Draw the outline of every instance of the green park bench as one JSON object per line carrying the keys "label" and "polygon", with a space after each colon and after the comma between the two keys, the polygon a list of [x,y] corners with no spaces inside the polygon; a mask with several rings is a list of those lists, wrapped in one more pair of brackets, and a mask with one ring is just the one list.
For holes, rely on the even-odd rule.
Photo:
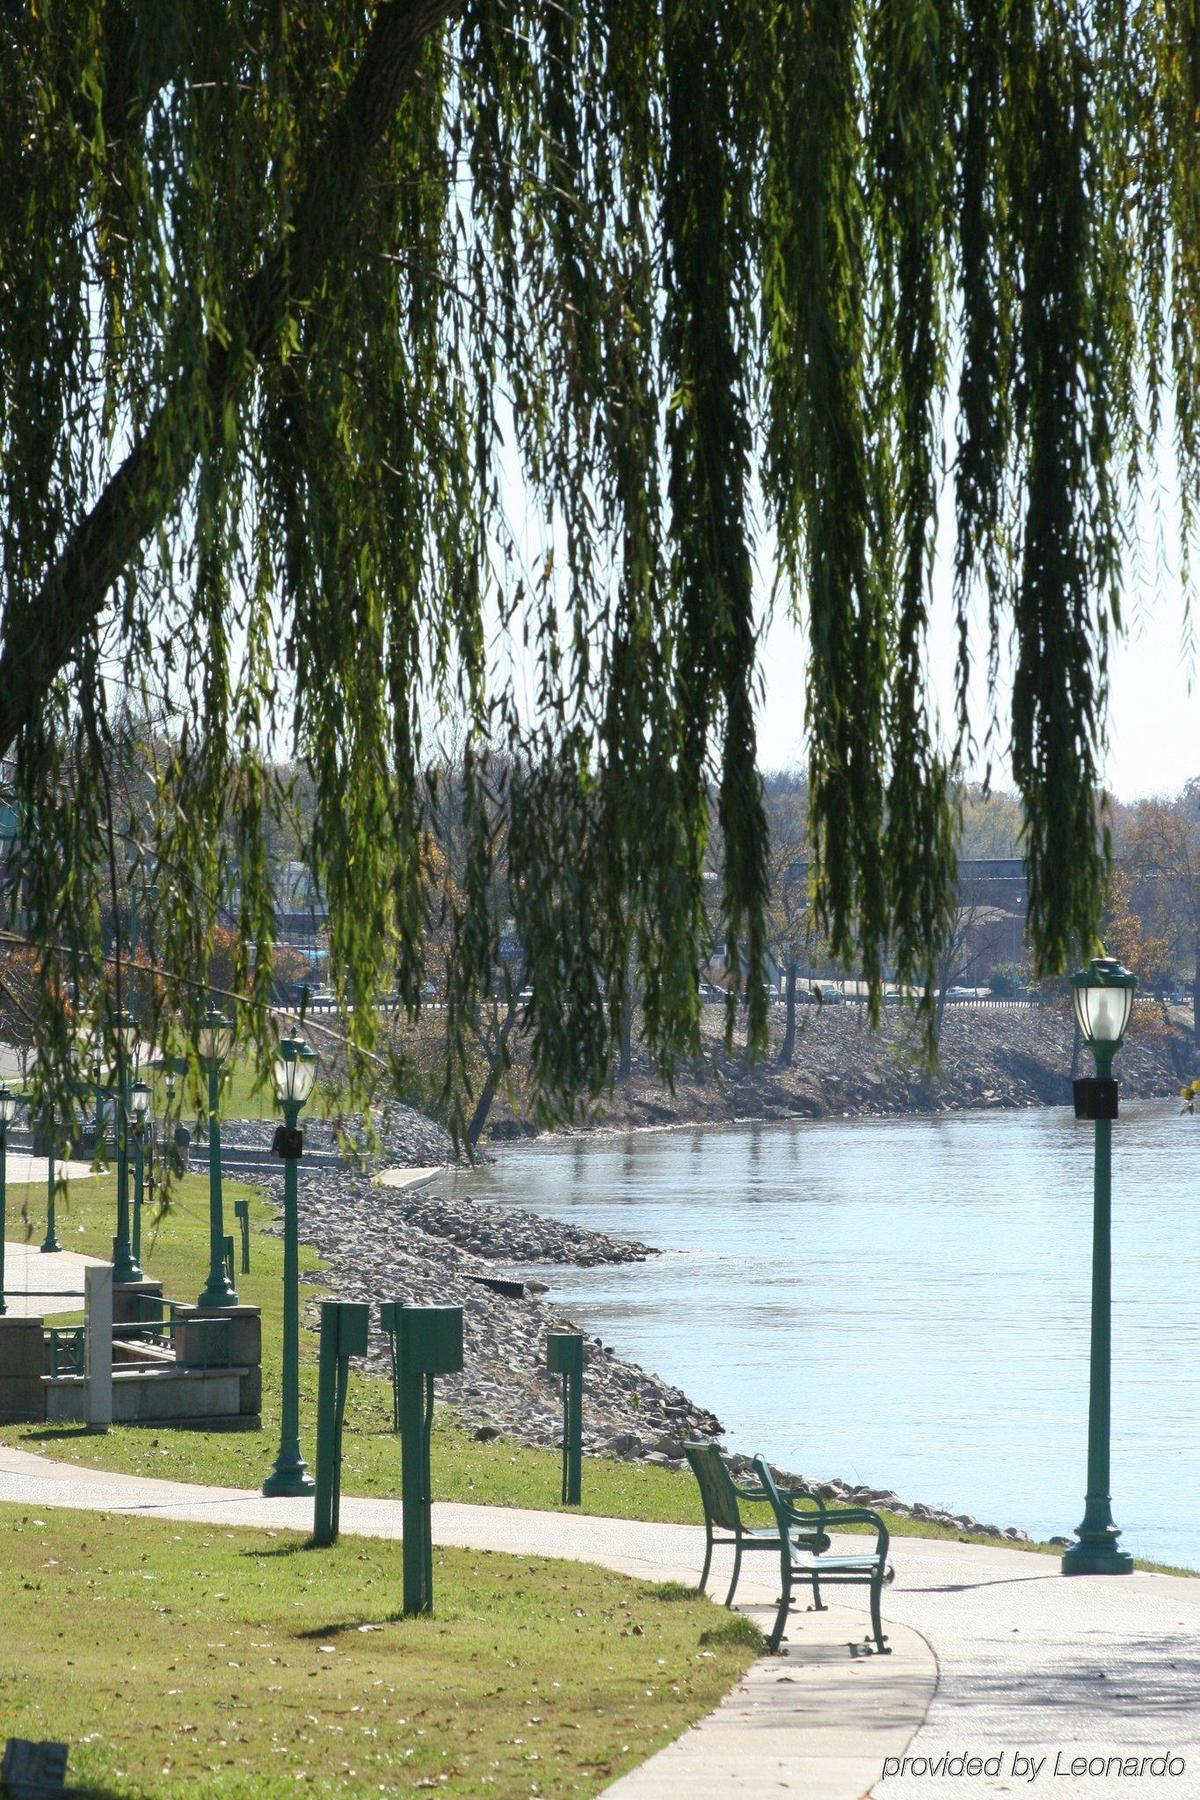
{"label": "green park bench", "polygon": [[[894,1570],[888,1559],[889,1532],[878,1513],[863,1507],[829,1508],[819,1496],[802,1489],[780,1491],[763,1457],[754,1458],[754,1468],[774,1512],[781,1555],[782,1590],[774,1629],[768,1639],[768,1648],[776,1650],[782,1638],[794,1582],[811,1583],[814,1610],[825,1610],[821,1597],[821,1585],[869,1585],[872,1629],[878,1654],[889,1654],[881,1625],[880,1602],[882,1587],[894,1579]],[[865,1555],[827,1554],[829,1526],[866,1523],[875,1529],[876,1541],[874,1552]]]}
{"label": "green park bench", "polygon": [[[731,1581],[724,1603],[728,1608],[732,1604],[740,1574],[742,1557],[745,1552],[767,1551],[779,1557],[782,1547],[779,1525],[774,1522],[757,1526],[746,1523],[742,1513],[743,1504],[771,1507],[770,1497],[762,1486],[744,1487],[735,1483],[717,1447],[709,1442],[687,1442],[684,1446],[685,1454],[699,1485],[706,1532],[706,1554],[698,1586],[701,1592],[705,1589],[715,1546],[733,1545],[734,1563]],[[828,1540],[806,1529],[804,1534],[812,1550],[828,1548]]]}
{"label": "green park bench", "polygon": [[[865,1508],[829,1508],[820,1497],[799,1489],[781,1492],[761,1456],[754,1460],[759,1485],[752,1487],[735,1484],[715,1444],[693,1441],[683,1447],[700,1489],[706,1532],[706,1552],[698,1588],[705,1589],[715,1546],[732,1545],[735,1563],[724,1604],[731,1607],[739,1578],[743,1553],[767,1551],[778,1557],[782,1576],[779,1610],[767,1647],[777,1649],[782,1638],[794,1581],[811,1583],[815,1609],[824,1611],[819,1585],[869,1584],[873,1630],[878,1651],[888,1653],[880,1622],[879,1597],[883,1585],[894,1577],[887,1556],[890,1534],[879,1515]],[[875,1526],[877,1537],[875,1553],[861,1556],[830,1555],[829,1525],[865,1523]],[[742,1514],[745,1506],[768,1506],[774,1516],[770,1525],[751,1525]]]}

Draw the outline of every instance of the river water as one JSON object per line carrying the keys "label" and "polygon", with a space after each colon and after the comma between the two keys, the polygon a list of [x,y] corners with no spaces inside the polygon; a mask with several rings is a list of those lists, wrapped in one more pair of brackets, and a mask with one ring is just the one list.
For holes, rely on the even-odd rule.
{"label": "river water", "polygon": [[[619,1354],[666,1378],[721,1417],[730,1448],[763,1453],[788,1470],[869,1485],[1039,1537],[1071,1534],[1082,1515],[1086,1473],[1093,1128],[1060,1108],[866,1120],[806,1121],[536,1142],[502,1149],[494,1166],[455,1178],[457,1190],[649,1242],[666,1253],[643,1264],[549,1271],[552,1297]],[[1200,1118],[1179,1117],[1177,1103],[1124,1103],[1114,1134],[1112,1494],[1123,1546],[1140,1555],[1200,1569]]]}

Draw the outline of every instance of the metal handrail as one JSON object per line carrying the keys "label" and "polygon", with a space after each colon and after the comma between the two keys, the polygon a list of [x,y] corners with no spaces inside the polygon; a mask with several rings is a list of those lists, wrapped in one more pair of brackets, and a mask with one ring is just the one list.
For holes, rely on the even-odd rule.
{"label": "metal handrail", "polygon": [[[172,1317],[117,1323],[112,1326],[113,1341],[155,1343],[168,1347],[181,1328],[197,1334],[196,1353],[180,1359],[176,1348],[176,1363],[179,1368],[206,1370],[232,1368],[232,1321],[225,1317],[176,1319],[173,1312]],[[86,1325],[47,1327],[43,1336],[50,1349],[50,1375],[56,1377],[65,1374],[83,1374],[85,1363]],[[178,1301],[163,1301],[173,1309],[186,1304]],[[69,1355],[64,1349],[69,1344]]]}

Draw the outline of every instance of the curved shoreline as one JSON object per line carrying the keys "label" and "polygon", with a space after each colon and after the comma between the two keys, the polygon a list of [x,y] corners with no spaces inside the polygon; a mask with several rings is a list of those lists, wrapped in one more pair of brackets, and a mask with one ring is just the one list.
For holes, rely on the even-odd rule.
{"label": "curved shoreline", "polygon": [[[455,1172],[456,1164],[433,1164],[429,1122],[415,1115],[383,1133],[384,1169],[312,1167],[299,1187],[301,1237],[319,1251],[328,1266],[318,1281],[344,1298],[374,1301],[397,1294],[417,1302],[462,1304],[467,1352],[465,1371],[444,1383],[445,1396],[469,1430],[541,1446],[557,1444],[561,1427],[558,1386],[545,1367],[545,1338],[551,1330],[582,1330],[588,1350],[584,1424],[584,1450],[681,1469],[685,1437],[725,1438],[721,1423],[709,1409],[654,1373],[620,1357],[546,1297],[546,1284],[524,1272],[639,1261],[662,1254],[657,1249],[518,1209],[437,1193],[437,1180]],[[785,1484],[808,1487],[828,1499],[854,1501],[999,1541],[1029,1542],[1026,1532],[901,1499],[890,1491],[778,1470]],[[521,1270],[519,1295],[498,1294],[487,1283],[513,1268]],[[382,1373],[390,1366],[383,1337],[373,1334],[369,1366]],[[271,1125],[240,1121],[234,1132],[243,1143],[265,1137]],[[252,1178],[279,1200],[283,1178],[266,1169]],[[748,1472],[749,1456],[728,1451],[733,1467]]]}

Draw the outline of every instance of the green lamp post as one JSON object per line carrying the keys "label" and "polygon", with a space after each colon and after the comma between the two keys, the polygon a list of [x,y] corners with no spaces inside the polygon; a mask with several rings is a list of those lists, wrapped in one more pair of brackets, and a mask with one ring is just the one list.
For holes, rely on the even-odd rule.
{"label": "green lamp post", "polygon": [[297,1195],[297,1164],[303,1148],[303,1135],[299,1127],[299,1115],[315,1084],[318,1056],[304,1040],[293,1034],[280,1041],[274,1067],[275,1094],[284,1116],[284,1124],[276,1133],[274,1148],[284,1161],[284,1229],[282,1411],[280,1448],[271,1472],[263,1483],[263,1494],[272,1497],[311,1494],[315,1485],[300,1450],[298,1375],[299,1347],[299,1293]]}
{"label": "green lamp post", "polygon": [[1133,1557],[1116,1546],[1119,1532],[1112,1519],[1110,1492],[1111,1290],[1111,1124],[1117,1113],[1117,1084],[1110,1071],[1130,1019],[1136,978],[1115,959],[1099,958],[1071,977],[1076,1018],[1082,1035],[1094,1055],[1097,1078],[1075,1082],[1075,1116],[1095,1121],[1093,1241],[1087,1484],[1084,1519],[1076,1529],[1077,1542],[1063,1554],[1063,1574],[1118,1574],[1132,1571]]}
{"label": "green lamp post", "polygon": [[141,1219],[144,1195],[144,1150],[147,1126],[150,1117],[151,1089],[140,1079],[131,1086],[129,1100],[130,1121],[134,1143],[134,1179],[132,1253],[135,1264],[140,1264],[141,1236]]}
{"label": "green lamp post", "polygon": [[19,1106],[19,1097],[5,1086],[0,1087],[0,1317],[7,1311],[4,1295],[4,1238],[6,1207],[6,1179],[7,1133],[9,1127],[15,1120]]}
{"label": "green lamp post", "polygon": [[117,1168],[117,1231],[113,1243],[113,1284],[141,1282],[143,1275],[131,1247],[130,1234],[129,1162],[128,1152],[129,1068],[137,1040],[137,1024],[127,1010],[116,1014],[114,1029],[119,1048],[117,1073],[118,1079],[118,1101],[114,1122]]}
{"label": "green lamp post", "polygon": [[48,1112],[45,1117],[47,1168],[47,1202],[46,1211],[47,1221],[45,1237],[40,1247],[40,1254],[62,1253],[63,1247],[57,1236],[56,1223],[56,1181],[53,1114]]}
{"label": "green lamp post", "polygon": [[232,1047],[233,1032],[229,1022],[217,1009],[210,1009],[203,1022],[198,1037],[199,1055],[207,1071],[210,1180],[209,1208],[210,1212],[210,1268],[206,1284],[198,1299],[198,1307],[206,1309],[238,1304],[238,1296],[225,1264],[220,1130],[218,1104],[220,1070]]}

